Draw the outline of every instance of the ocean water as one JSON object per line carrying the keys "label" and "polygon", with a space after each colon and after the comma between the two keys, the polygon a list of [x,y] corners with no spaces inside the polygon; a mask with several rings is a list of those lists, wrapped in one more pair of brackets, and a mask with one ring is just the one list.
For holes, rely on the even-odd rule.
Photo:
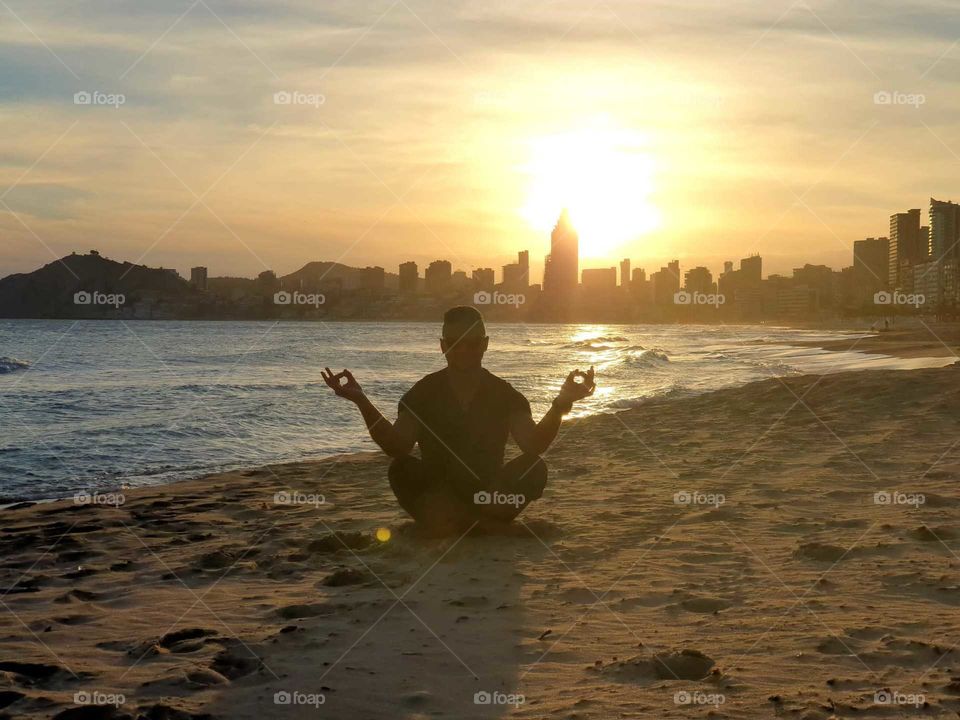
{"label": "ocean water", "polygon": [[[367,393],[388,417],[394,417],[398,398],[421,376],[445,366],[438,347],[439,325],[428,323],[391,323],[0,321],[0,499],[67,497],[81,491],[160,483],[216,470],[319,457],[342,452],[375,449],[354,406],[331,393],[320,376],[322,367],[350,368]],[[492,324],[485,365],[527,395],[538,418],[548,407],[567,371],[595,365],[598,388],[594,396],[576,407],[574,415],[613,412],[665,395],[680,397],[776,376],[862,369],[943,366],[952,358],[902,360],[853,352],[836,353],[796,345],[800,342],[835,339],[848,333],[751,326],[656,326]]]}

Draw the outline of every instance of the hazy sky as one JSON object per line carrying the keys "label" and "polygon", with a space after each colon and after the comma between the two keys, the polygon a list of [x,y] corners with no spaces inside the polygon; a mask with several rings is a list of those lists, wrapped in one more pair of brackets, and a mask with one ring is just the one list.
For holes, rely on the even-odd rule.
{"label": "hazy sky", "polygon": [[[379,264],[394,272],[399,261],[448,258],[460,269],[502,265],[529,248],[538,281],[551,221],[565,203],[581,218],[584,265],[601,266],[627,256],[650,271],[676,256],[684,268],[762,253],[766,272],[786,272],[805,261],[848,266],[855,239],[886,234],[890,213],[960,196],[960,18],[954,0],[676,0],[541,1],[537,0],[135,0],[0,0],[0,275],[33,269],[71,251],[96,248],[109,257],[187,271],[191,265],[208,265],[211,275],[252,275],[267,268],[286,274],[309,260],[336,260],[351,265]],[[91,105],[75,104],[75,92],[103,93]],[[877,92],[898,93],[889,104],[876,102]],[[296,93],[289,105],[274,99],[277,92]]]}

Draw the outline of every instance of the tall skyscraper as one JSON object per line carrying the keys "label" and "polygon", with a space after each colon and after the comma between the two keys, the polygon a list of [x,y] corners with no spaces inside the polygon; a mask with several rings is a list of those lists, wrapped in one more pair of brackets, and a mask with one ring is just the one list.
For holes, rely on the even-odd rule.
{"label": "tall skyscraper", "polygon": [[[909,280],[908,285],[912,285],[912,266],[923,259],[921,252],[920,209],[912,209],[905,213],[898,213],[891,215],[888,254],[888,284],[891,289],[903,289],[905,280]],[[910,268],[908,272],[905,268]]]}
{"label": "tall skyscraper", "polygon": [[630,271],[630,258],[623,258],[620,263],[620,286],[624,288],[629,288],[631,276]]}
{"label": "tall skyscraper", "polygon": [[399,290],[401,294],[410,295],[416,294],[418,287],[418,265],[411,261],[400,264],[399,269]]}
{"label": "tall skyscraper", "polygon": [[547,259],[544,274],[544,293],[555,298],[564,298],[571,302],[577,291],[579,279],[579,236],[570,221],[568,212],[564,208],[551,235],[551,252]]}
{"label": "tall skyscraper", "polygon": [[955,259],[960,255],[958,251],[958,242],[960,242],[960,205],[952,202],[930,199],[930,210],[929,247],[931,258],[939,262]]}
{"label": "tall skyscraper", "polygon": [[518,252],[518,263],[522,270],[522,281],[524,287],[529,286],[530,282],[529,267],[529,250],[525,250]]}

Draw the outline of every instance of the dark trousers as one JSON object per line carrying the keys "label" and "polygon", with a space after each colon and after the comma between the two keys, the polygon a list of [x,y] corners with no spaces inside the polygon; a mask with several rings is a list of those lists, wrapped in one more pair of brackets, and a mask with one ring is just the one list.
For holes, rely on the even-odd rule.
{"label": "dark trousers", "polygon": [[487,489],[469,498],[456,492],[446,478],[428,476],[420,459],[409,455],[392,460],[388,473],[391,487],[401,507],[421,525],[450,526],[451,530],[483,520],[511,521],[531,502],[541,497],[547,481],[547,468],[543,459],[538,456],[524,454],[506,463],[486,485]]}

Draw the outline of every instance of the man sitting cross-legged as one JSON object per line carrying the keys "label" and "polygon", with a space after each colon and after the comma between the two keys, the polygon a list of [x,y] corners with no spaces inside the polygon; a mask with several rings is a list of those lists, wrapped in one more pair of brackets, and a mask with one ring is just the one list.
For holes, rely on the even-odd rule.
{"label": "man sitting cross-legged", "polygon": [[[540,498],[547,481],[547,467],[540,456],[555,439],[564,414],[570,411],[574,402],[592,394],[595,388],[593,367],[586,374],[578,369],[568,375],[550,409],[538,423],[533,420],[528,400],[508,383],[481,367],[489,343],[481,313],[471,306],[454,307],[445,313],[440,346],[448,367],[423,377],[400,399],[398,419],[392,424],[378,411],[348,369],[336,374],[325,367],[324,380],[337,394],[357,404],[372,438],[393,459],[387,475],[399,503],[428,533],[441,535],[462,532],[475,524],[488,527],[512,521],[532,500]],[[512,436],[523,454],[504,465],[504,454],[508,436]],[[421,459],[410,454],[415,443],[420,445]]]}

